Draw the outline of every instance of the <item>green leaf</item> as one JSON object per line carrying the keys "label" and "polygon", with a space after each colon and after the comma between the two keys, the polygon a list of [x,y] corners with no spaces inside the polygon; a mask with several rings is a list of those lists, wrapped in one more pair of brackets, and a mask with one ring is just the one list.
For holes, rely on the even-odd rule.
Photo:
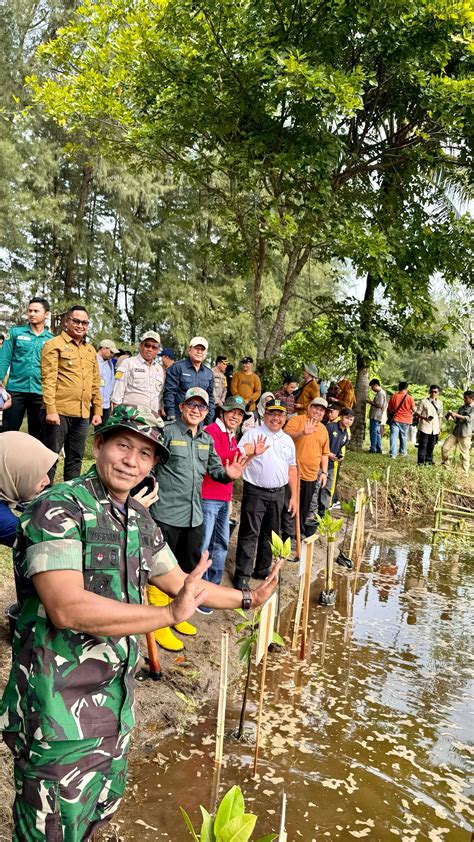
{"label": "green leaf", "polygon": [[214,831],[218,840],[220,837],[220,831],[229,823],[236,818],[243,816],[245,807],[242,793],[239,787],[235,785],[226,793],[219,806],[214,823]]}
{"label": "green leaf", "polygon": [[291,538],[287,538],[283,545],[282,551],[282,555],[286,558],[288,558],[291,553]]}
{"label": "green leaf", "polygon": [[250,814],[242,814],[236,816],[226,823],[216,835],[216,842],[248,842],[250,838],[256,823],[257,817]]}
{"label": "green leaf", "polygon": [[274,840],[278,838],[278,834],[276,833],[271,833],[269,834],[264,836],[255,841],[256,842],[272,842],[272,840]]}
{"label": "green leaf", "polygon": [[215,842],[214,825],[213,817],[209,814],[205,808],[201,805],[200,807],[203,819],[200,836],[200,842]]}
{"label": "green leaf", "polygon": [[246,614],[242,608],[241,608],[234,609],[236,613],[237,613],[244,618],[247,619],[247,615]]}
{"label": "green leaf", "polygon": [[182,815],[188,829],[194,841],[195,842],[199,842],[199,840],[193,826],[191,821],[186,811],[180,806],[180,811]]}
{"label": "green leaf", "polygon": [[272,532],[271,543],[274,548],[281,554],[281,553],[283,549],[283,542],[281,538],[278,534],[273,531]]}
{"label": "green leaf", "polygon": [[247,637],[249,638],[245,638],[239,649],[239,660],[242,662],[247,662],[251,655],[251,649],[253,641],[252,641],[251,637]]}
{"label": "green leaf", "polygon": [[274,643],[280,646],[285,646],[284,641],[282,637],[276,632],[274,631],[272,635],[272,643]]}

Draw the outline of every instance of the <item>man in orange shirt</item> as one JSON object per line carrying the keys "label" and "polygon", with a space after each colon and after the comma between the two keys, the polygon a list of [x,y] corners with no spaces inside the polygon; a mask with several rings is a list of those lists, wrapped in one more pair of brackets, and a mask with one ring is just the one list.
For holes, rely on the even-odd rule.
{"label": "man in orange shirt", "polygon": [[313,399],[320,396],[320,390],[317,381],[318,372],[315,366],[311,364],[306,364],[303,369],[303,380],[301,386],[295,393],[296,402],[295,407],[300,415],[304,417],[308,407]]}
{"label": "man in orange shirt", "polygon": [[408,383],[404,381],[400,381],[398,388],[398,392],[392,395],[387,407],[387,416],[390,427],[390,458],[396,458],[397,454],[398,444],[400,444],[400,456],[407,456],[407,442],[408,430],[413,418],[413,414],[415,410],[415,404],[413,399],[408,393]]}
{"label": "man in orange shirt", "polygon": [[312,400],[306,411],[306,415],[296,415],[289,419],[285,427],[285,431],[294,441],[300,477],[300,503],[299,510],[301,537],[305,537],[305,523],[310,507],[312,498],[319,478],[320,484],[323,489],[327,482],[328,460],[330,450],[328,433],[322,421],[328,405],[325,399],[318,397]]}

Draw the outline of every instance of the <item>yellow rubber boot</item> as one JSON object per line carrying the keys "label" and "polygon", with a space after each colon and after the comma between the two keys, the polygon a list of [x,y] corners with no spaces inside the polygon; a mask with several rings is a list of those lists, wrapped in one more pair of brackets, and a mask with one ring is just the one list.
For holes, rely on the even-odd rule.
{"label": "yellow rubber boot", "polygon": [[174,629],[183,635],[192,636],[196,635],[197,631],[196,627],[186,621],[182,622],[174,625]]}
{"label": "yellow rubber boot", "polygon": [[[185,648],[183,642],[174,635],[169,626],[155,630],[154,635],[155,639],[161,647],[169,651],[180,651]],[[170,598],[164,592],[152,585],[147,585],[148,604],[160,607],[166,607],[170,602]]]}

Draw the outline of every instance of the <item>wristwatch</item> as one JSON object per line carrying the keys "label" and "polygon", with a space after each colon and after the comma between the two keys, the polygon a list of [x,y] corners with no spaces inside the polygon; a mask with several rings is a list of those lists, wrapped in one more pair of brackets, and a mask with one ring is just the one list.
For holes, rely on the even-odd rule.
{"label": "wristwatch", "polygon": [[241,606],[244,611],[251,609],[252,604],[252,597],[250,589],[247,587],[241,587],[242,597],[242,602]]}

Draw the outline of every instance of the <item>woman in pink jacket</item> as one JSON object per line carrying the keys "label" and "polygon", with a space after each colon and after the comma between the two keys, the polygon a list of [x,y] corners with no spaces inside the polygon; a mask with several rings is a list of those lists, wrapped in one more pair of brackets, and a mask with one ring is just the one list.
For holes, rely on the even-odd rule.
{"label": "woman in pink jacket", "polygon": [[[202,577],[217,584],[221,582],[228,550],[230,513],[232,490],[232,483],[223,484],[215,481],[206,473],[203,481],[202,492],[203,525],[202,552],[208,551],[213,563]],[[216,421],[205,427],[205,431],[210,434],[213,439],[216,451],[225,465],[226,461],[232,462],[238,449],[235,433],[245,418],[249,418],[253,414],[246,411],[245,399],[237,395],[227,398],[221,409],[220,416]],[[253,443],[246,444],[243,449],[249,459],[266,451],[265,437],[261,436]],[[213,610],[202,605],[197,610],[205,614],[211,614]]]}

